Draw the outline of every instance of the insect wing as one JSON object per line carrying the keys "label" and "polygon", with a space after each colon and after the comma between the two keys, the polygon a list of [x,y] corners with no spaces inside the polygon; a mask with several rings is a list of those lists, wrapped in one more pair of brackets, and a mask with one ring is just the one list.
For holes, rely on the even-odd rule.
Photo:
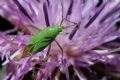
{"label": "insect wing", "polygon": [[32,48],[36,45],[27,45],[25,48],[21,57],[23,58],[24,57],[31,56],[32,52],[31,54]]}
{"label": "insect wing", "polygon": [[46,38],[41,40],[36,43],[32,51],[33,55],[34,54],[43,50],[52,42],[53,42],[55,38],[53,37],[48,37]]}

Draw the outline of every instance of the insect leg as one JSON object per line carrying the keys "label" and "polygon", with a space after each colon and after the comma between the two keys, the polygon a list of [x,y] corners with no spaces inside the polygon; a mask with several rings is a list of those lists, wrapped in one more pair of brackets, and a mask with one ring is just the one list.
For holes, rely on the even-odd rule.
{"label": "insect leg", "polygon": [[62,57],[63,55],[63,49],[57,40],[54,40],[62,52]]}
{"label": "insect leg", "polygon": [[48,47],[48,49],[45,60],[47,61],[48,59],[51,47],[51,43]]}

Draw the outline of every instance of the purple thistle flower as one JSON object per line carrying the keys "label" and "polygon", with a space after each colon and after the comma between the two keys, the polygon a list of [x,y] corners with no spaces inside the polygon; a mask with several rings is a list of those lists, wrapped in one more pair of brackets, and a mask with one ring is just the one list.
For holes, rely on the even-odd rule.
{"label": "purple thistle flower", "polygon": [[[93,66],[99,62],[101,62],[104,64],[109,64],[115,67],[118,72],[120,71],[120,65],[118,64],[120,60],[119,56],[120,48],[120,30],[118,26],[119,25],[115,25],[120,22],[120,1],[118,0],[105,0],[101,2],[101,0],[30,0],[2,0],[0,4],[0,14],[9,21],[16,26],[16,27],[17,28],[7,32],[1,32],[0,37],[1,58],[3,59],[5,57],[9,60],[3,64],[3,65],[9,62],[9,66],[7,71],[4,77],[4,80],[6,80],[11,77],[11,80],[20,80],[24,79],[26,80],[26,77],[30,72],[32,69],[33,71],[31,76],[37,80],[45,80],[49,79],[54,80],[62,80],[61,75],[65,75],[66,80],[72,80],[76,77],[81,80],[87,80],[89,76],[83,73],[85,72],[80,68],[84,68],[87,69],[89,73],[96,75],[98,74],[93,72],[95,71],[92,71],[91,66]],[[39,29],[44,29],[48,27],[49,26],[54,27],[60,25],[60,24],[62,20],[63,20],[63,21],[62,26],[63,24],[66,28],[58,35],[56,39],[62,47],[63,51],[63,57],[61,54],[61,50],[58,45],[54,42],[51,44],[51,48],[49,56],[47,61],[45,61],[45,57],[47,53],[47,48],[44,50],[30,57],[26,57],[21,59],[16,55],[20,55],[29,41],[31,36],[37,32],[36,28]],[[20,30],[19,34],[12,36],[14,35],[9,35],[7,34],[14,31],[15,30]],[[73,25],[72,21],[78,24],[79,25],[67,28],[67,26]],[[105,76],[102,76],[101,80],[108,79],[107,75],[103,75]],[[73,71],[71,74],[69,68],[73,69]],[[108,74],[113,76],[116,73],[110,73],[112,74]],[[70,21],[67,21],[62,19],[64,18]],[[10,60],[13,59],[14,57],[14,60]],[[34,28],[32,27],[35,26]]]}

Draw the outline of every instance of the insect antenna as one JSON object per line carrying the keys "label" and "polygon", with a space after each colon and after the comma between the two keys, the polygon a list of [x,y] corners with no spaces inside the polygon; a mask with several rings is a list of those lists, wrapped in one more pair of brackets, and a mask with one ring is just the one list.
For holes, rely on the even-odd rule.
{"label": "insect antenna", "polygon": [[60,23],[60,26],[62,24],[64,20],[68,21],[69,22],[74,24],[75,25],[66,26],[65,28],[73,26],[77,26],[79,24],[77,23],[76,23],[67,19],[67,18],[63,16],[63,6],[62,1],[60,1],[62,9],[61,12],[62,10],[62,19]]}
{"label": "insect antenna", "polygon": [[80,24],[80,22],[78,23],[71,21],[65,18],[63,19],[69,22],[74,24],[72,25],[66,26],[65,29],[69,28],[70,27],[74,27],[74,28],[71,32],[69,36],[70,41],[76,33],[79,28]]}
{"label": "insect antenna", "polygon": [[69,20],[65,18],[64,19],[64,20],[69,22],[73,24],[74,25],[70,25],[65,27],[66,29],[70,27],[78,26],[80,23],[77,23]]}

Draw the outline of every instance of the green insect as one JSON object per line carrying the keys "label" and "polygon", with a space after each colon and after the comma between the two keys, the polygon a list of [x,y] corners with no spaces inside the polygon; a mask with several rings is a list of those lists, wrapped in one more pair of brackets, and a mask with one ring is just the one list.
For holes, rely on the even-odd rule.
{"label": "green insect", "polygon": [[39,52],[43,50],[54,41],[57,36],[64,28],[64,26],[60,25],[61,26],[52,27],[48,27],[42,30],[35,35],[31,38],[28,44],[25,48],[23,52],[23,56],[25,56],[25,52],[26,53],[30,52],[31,55],[33,55],[37,53],[38,52]]}
{"label": "green insect", "polygon": [[58,34],[64,29],[64,26],[60,25],[61,26],[53,27],[49,27],[41,31],[37,34],[32,37],[28,44],[29,45],[33,46],[33,48],[31,50],[32,54],[34,54],[43,50],[45,49],[43,48],[45,48],[50,44],[52,43],[50,42],[53,42]]}
{"label": "green insect", "polygon": [[[28,44],[25,48],[23,52],[23,56],[22,54],[23,57],[27,55],[25,54],[29,54],[30,53],[32,55],[36,54],[38,52],[42,51],[49,45],[54,41],[55,41],[60,49],[61,49],[61,50],[63,54],[63,50],[59,43],[55,40],[55,39],[63,29],[64,29],[66,28],[62,25],[61,25],[54,27],[50,27],[50,26],[40,31],[35,35],[31,38]],[[48,55],[51,47],[52,46],[49,46],[48,51]],[[73,23],[76,25],[76,23],[72,22]],[[69,22],[71,22],[70,20]]]}

